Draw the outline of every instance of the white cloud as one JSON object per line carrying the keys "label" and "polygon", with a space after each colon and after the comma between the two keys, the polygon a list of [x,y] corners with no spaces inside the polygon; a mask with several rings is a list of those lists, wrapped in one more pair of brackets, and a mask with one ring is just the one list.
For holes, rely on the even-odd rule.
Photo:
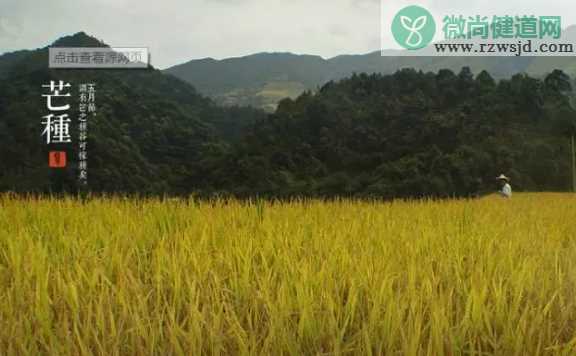
{"label": "white cloud", "polygon": [[[113,46],[150,46],[154,65],[162,68],[196,58],[212,57],[221,58],[237,56],[266,51],[286,51],[331,57],[340,54],[372,52],[379,49],[377,40],[380,36],[380,0],[165,0],[158,2],[139,0],[53,0],[41,2],[37,0],[0,0],[0,13],[4,16],[0,22],[0,52],[45,46],[60,37],[82,31],[101,39]],[[466,14],[474,14],[481,9],[483,13],[503,15],[508,11],[518,11],[524,8],[538,15],[562,15],[564,24],[574,23],[576,6],[564,0],[549,0],[544,3],[532,4],[517,0],[472,0],[468,1],[450,0],[424,0],[416,3],[425,5],[435,12],[456,12]],[[386,0],[386,4],[395,7],[407,2],[400,0]]]}

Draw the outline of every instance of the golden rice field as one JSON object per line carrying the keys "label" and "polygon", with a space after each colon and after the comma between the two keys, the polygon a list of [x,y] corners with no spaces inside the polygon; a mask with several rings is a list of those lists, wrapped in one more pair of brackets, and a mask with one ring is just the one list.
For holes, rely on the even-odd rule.
{"label": "golden rice field", "polygon": [[509,201],[494,196],[475,200],[371,202],[349,200],[331,201],[258,202],[173,200],[167,201],[99,197],[84,203],[74,199],[26,199],[0,194],[0,355],[507,355],[576,355],[576,195],[551,194],[517,194]]}

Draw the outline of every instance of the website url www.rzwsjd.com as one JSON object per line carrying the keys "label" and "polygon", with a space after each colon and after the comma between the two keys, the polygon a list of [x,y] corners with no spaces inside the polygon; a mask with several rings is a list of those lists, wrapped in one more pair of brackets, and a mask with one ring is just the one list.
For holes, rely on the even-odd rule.
{"label": "website url www.rzwsjd.com", "polygon": [[466,54],[497,54],[499,53],[508,55],[513,54],[517,56],[520,56],[526,53],[539,53],[542,55],[552,55],[556,53],[560,53],[565,54],[574,53],[574,45],[571,43],[541,43],[535,44],[530,40],[525,41],[519,41],[516,43],[437,43],[433,45],[437,53],[448,53],[455,54],[459,53]]}

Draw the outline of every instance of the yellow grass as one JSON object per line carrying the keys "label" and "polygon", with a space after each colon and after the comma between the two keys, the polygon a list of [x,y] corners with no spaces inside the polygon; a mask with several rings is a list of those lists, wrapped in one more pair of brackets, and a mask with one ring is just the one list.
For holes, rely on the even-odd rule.
{"label": "yellow grass", "polygon": [[279,203],[223,201],[213,202],[138,200],[117,198],[95,199],[84,204],[74,199],[23,200],[6,195],[0,196],[0,355],[489,355],[576,355],[576,197],[569,194],[517,194],[509,201],[494,197],[476,200],[365,202],[346,200],[331,202],[310,201]]}

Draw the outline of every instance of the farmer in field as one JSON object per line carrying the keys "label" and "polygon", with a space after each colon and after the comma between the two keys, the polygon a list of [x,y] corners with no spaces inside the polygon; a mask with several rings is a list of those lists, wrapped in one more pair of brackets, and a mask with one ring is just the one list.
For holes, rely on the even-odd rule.
{"label": "farmer in field", "polygon": [[510,179],[504,175],[502,173],[500,176],[496,178],[498,181],[500,185],[500,189],[498,193],[502,196],[508,198],[510,198],[512,194],[512,190],[510,185],[509,183]]}

